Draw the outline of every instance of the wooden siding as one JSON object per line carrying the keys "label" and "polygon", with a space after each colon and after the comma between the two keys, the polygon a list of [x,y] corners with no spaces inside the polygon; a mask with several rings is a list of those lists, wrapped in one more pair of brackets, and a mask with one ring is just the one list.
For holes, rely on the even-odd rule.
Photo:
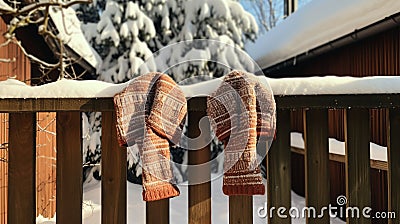
{"label": "wooden siding", "polygon": [[[337,49],[333,49],[327,53],[279,70],[270,75],[274,77],[301,77],[327,75],[363,77],[364,76],[400,76],[400,26]],[[372,206],[374,211],[382,211],[387,210],[387,171],[376,169],[371,169],[371,190],[373,193],[371,199]],[[387,146],[387,125],[386,117],[387,109],[370,109],[370,140],[380,145]],[[330,163],[331,199],[335,199],[337,196],[345,194],[345,164],[340,162],[332,161]],[[344,122],[345,114],[345,109],[333,109],[328,111],[329,137],[333,137],[341,141],[345,140]],[[292,154],[292,184],[293,190],[301,195],[305,196],[304,181],[304,157],[301,155],[296,155]],[[303,112],[300,108],[291,112],[291,130],[303,132]],[[372,220],[372,223],[387,223],[382,221]]]}
{"label": "wooden siding", "polygon": [[[36,208],[37,206],[36,215],[40,214],[46,217],[52,217],[56,209],[55,197],[56,193],[56,172],[55,159],[56,155],[55,126],[55,113],[38,113],[37,118],[36,153],[36,167],[37,171],[36,176]],[[31,64],[29,60],[23,53],[19,47],[12,43],[0,48],[0,59],[9,59],[13,62],[0,62],[0,82],[9,78],[15,78],[28,84],[31,84]],[[0,113],[0,224],[7,223],[7,211],[8,173],[8,114]],[[0,18],[0,33],[4,33],[6,29],[6,25]],[[0,34],[0,45],[6,41],[4,37]]]}
{"label": "wooden siding", "polygon": [[[8,78],[9,77],[14,77],[20,80],[28,83],[30,79],[31,75],[31,68],[30,63],[28,58],[26,58],[22,51],[21,51],[17,45],[11,43],[7,45],[0,48],[0,59],[9,59],[14,62],[0,62],[0,81]],[[0,18],[0,33],[3,34],[6,30],[6,24]],[[0,36],[0,47],[6,41],[2,34]]]}
{"label": "wooden siding", "polygon": [[[274,77],[302,77],[326,75],[363,77],[366,76],[396,76],[400,75],[400,27],[396,27],[387,31],[337,49],[333,49],[325,54],[315,57],[301,63],[297,63],[293,66],[289,66],[269,74]],[[386,146],[386,120],[385,122],[386,111],[381,109],[370,109],[370,118],[371,140],[378,144]],[[344,111],[341,109],[329,111],[329,136],[337,138],[339,140],[344,140],[344,131],[343,127]],[[302,123],[302,111],[297,111],[295,117],[292,121],[292,130],[303,131]]]}
{"label": "wooden siding", "polygon": [[7,204],[8,196],[7,198],[8,190],[7,188],[8,184],[8,162],[7,164],[8,158],[8,144],[7,146],[8,140],[8,114],[2,113],[0,113],[0,223],[7,223]]}

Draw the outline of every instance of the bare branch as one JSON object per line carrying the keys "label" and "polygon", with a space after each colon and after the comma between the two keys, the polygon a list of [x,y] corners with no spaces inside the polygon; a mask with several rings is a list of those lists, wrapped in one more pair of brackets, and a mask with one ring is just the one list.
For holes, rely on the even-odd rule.
{"label": "bare branch", "polygon": [[278,19],[276,18],[275,9],[275,1],[273,0],[247,0],[248,1],[252,9],[260,27],[260,32],[268,31],[276,25]]}
{"label": "bare branch", "polygon": [[0,58],[0,63],[11,63],[16,61],[16,58],[15,57],[11,59],[10,58],[6,59],[4,58]]}
{"label": "bare branch", "polygon": [[21,42],[14,39],[13,38],[12,43],[13,43],[17,45],[23,52],[25,56],[27,56],[30,60],[34,62],[45,66],[50,68],[52,67],[56,67],[60,64],[59,63],[55,64],[51,64],[44,61],[26,52],[26,51],[22,45]]}
{"label": "bare branch", "polygon": [[5,14],[9,15],[18,16],[23,14],[30,13],[39,9],[50,6],[57,6],[61,8],[67,8],[72,6],[76,4],[88,4],[92,3],[92,0],[75,0],[64,3],[64,2],[51,1],[37,2],[28,5],[19,10],[11,9],[0,8],[0,14]]}

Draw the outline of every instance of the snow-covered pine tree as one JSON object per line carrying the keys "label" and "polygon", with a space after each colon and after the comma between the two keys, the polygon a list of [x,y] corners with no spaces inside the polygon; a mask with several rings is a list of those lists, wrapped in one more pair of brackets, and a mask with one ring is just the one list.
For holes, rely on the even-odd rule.
{"label": "snow-covered pine tree", "polygon": [[[132,0],[95,0],[92,4],[80,6],[76,9],[78,16],[83,23],[82,29],[87,39],[103,59],[103,63],[98,68],[98,79],[109,82],[119,83],[124,82],[138,75],[151,71],[167,71],[178,82],[196,75],[202,75],[218,77],[223,75],[231,68],[238,69],[253,70],[253,65],[244,58],[239,56],[246,40],[255,40],[258,29],[254,16],[244,10],[240,3],[234,0]],[[88,136],[89,141],[86,145],[86,157],[84,161],[88,163],[98,163],[100,158],[99,132],[100,126],[98,113],[90,113],[86,118],[90,128]],[[128,179],[134,182],[140,182],[140,170],[137,165],[139,161],[137,148],[131,148],[128,152]],[[180,149],[174,149],[172,153],[175,161],[182,162],[184,155]],[[163,48],[183,41],[190,41],[198,39],[211,40],[211,46],[205,41],[174,45],[174,47]],[[206,60],[198,62],[176,65],[183,61],[200,57]],[[157,64],[151,58],[154,54],[159,59]],[[225,63],[226,67],[219,66],[216,62]]]}

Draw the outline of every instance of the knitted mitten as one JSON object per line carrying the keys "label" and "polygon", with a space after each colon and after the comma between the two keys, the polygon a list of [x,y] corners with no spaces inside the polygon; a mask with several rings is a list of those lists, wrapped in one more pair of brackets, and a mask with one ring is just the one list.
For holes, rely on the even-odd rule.
{"label": "knitted mitten", "polygon": [[143,200],[148,201],[152,201],[172,197],[179,195],[179,190],[173,183],[173,175],[170,164],[170,153],[169,149],[170,143],[178,143],[186,114],[186,100],[183,93],[176,84],[169,76],[159,73],[150,73],[134,78],[131,82],[122,92],[114,96],[114,103],[116,108],[117,118],[117,128],[120,144],[126,146],[138,145],[142,161],[143,175]]}

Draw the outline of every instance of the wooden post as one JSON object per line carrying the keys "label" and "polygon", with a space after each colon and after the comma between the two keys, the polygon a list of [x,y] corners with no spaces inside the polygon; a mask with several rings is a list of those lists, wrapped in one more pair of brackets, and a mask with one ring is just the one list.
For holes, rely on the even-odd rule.
{"label": "wooden post", "polygon": [[57,157],[56,200],[56,207],[57,223],[63,224],[64,223],[82,223],[82,217],[82,150],[81,152],[82,144],[82,120],[80,112],[57,112],[56,119],[56,131]]}
{"label": "wooden post", "polygon": [[[346,157],[345,155],[346,184],[347,209],[356,207],[360,210],[359,217],[347,217],[347,223],[356,224],[366,224],[371,223],[371,219],[365,218],[362,214],[362,209],[366,207],[371,207],[371,196],[370,173],[370,145],[369,147],[370,137],[369,112],[368,109],[363,109],[354,108],[350,109],[347,109],[345,115],[345,143]],[[349,216],[352,216],[353,212],[349,210]]]}
{"label": "wooden post", "polygon": [[[291,224],[291,219],[287,212],[291,206],[291,160],[290,137],[290,110],[277,109],[277,126],[276,137],[267,155],[267,188],[268,196],[267,194],[268,206],[268,224]],[[276,210],[280,207],[287,209],[282,215],[287,217],[285,218],[280,217],[277,215],[282,213]]]}
{"label": "wooden post", "polygon": [[9,167],[8,208],[8,223],[12,224],[21,223],[36,223],[36,197],[35,180],[36,174],[35,170],[36,162],[36,113],[30,112],[24,112],[20,113],[9,113]]}
{"label": "wooden post", "polygon": [[166,199],[158,200],[156,201],[146,202],[146,224],[169,224],[169,200],[168,198]]}
{"label": "wooden post", "polygon": [[244,195],[236,195],[234,196],[229,196],[229,223],[232,224],[249,224],[253,223],[253,198],[252,196]]}
{"label": "wooden post", "polygon": [[387,109],[387,120],[388,128],[387,133],[388,155],[388,212],[394,212],[395,218],[393,217],[388,219],[389,224],[399,223],[400,217],[400,158],[400,108],[394,109]]}
{"label": "wooden post", "polygon": [[[188,137],[193,139],[199,137],[195,143],[200,144],[204,143],[204,147],[194,144],[189,144],[188,161],[189,165],[195,165],[204,164],[199,168],[189,167],[188,173],[189,181],[189,224],[211,224],[211,181],[206,181],[211,179],[211,170],[210,165],[204,165],[209,161],[211,157],[210,144],[206,142],[210,134],[210,125],[205,125],[201,128],[202,132],[201,133],[199,123],[202,117],[208,116],[206,110],[207,106],[205,97],[200,98],[193,98],[188,101]],[[204,182],[200,180],[205,180]]]}
{"label": "wooden post", "polygon": [[127,152],[125,147],[119,147],[117,139],[116,124],[116,116],[115,112],[102,112],[102,157],[101,161],[102,183],[101,193],[102,203],[102,224],[125,224],[127,215],[127,200],[126,196],[127,194],[126,190],[127,182]]}
{"label": "wooden post", "polygon": [[324,224],[330,222],[329,212],[326,210],[323,215],[323,217],[318,217],[322,208],[329,206],[330,200],[329,155],[328,132],[328,113],[327,109],[313,109],[309,110],[304,110],[304,128],[305,150],[304,160],[305,166],[305,184],[306,206],[310,208],[315,208],[315,212],[308,209],[309,214],[306,216],[307,223],[312,224]]}

